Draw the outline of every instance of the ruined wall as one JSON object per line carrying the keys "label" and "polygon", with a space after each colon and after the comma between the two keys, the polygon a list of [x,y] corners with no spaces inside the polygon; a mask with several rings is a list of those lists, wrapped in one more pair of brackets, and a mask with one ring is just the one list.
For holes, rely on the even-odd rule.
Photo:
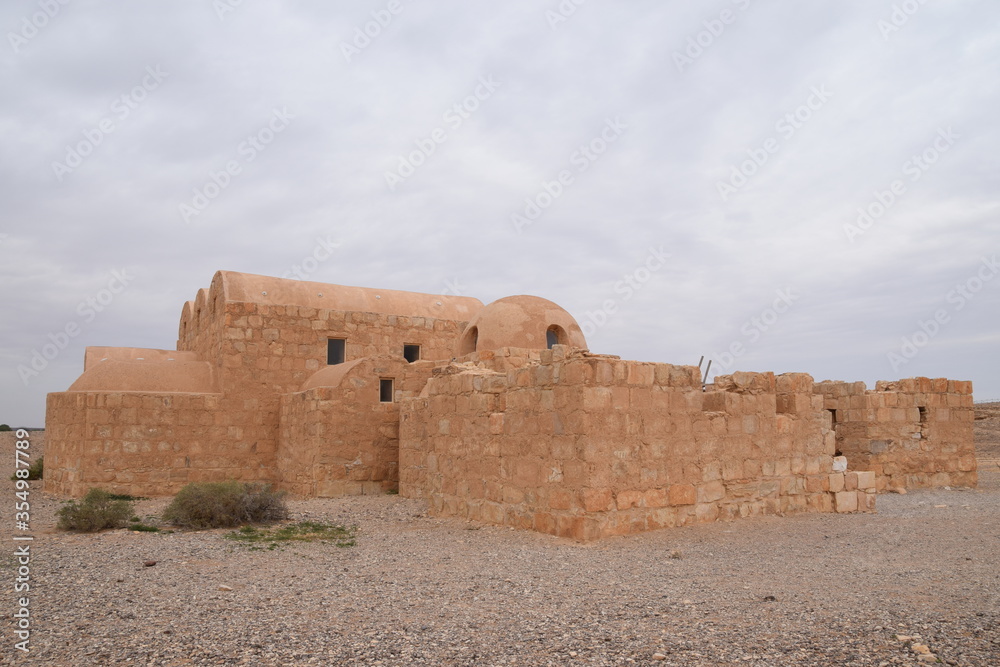
{"label": "ruined wall", "polygon": [[833,435],[820,396],[813,397],[811,377],[740,373],[717,379],[716,392],[702,393],[698,368],[624,361],[614,358],[569,353],[562,347],[540,353],[541,363],[501,373],[488,368],[453,366],[436,370],[424,397],[403,402],[400,432],[400,494],[427,498],[433,512],[586,540],[717,519],[783,512],[874,509],[873,476],[852,474],[850,490],[845,473],[833,473]]}
{"label": "ruined wall", "polygon": [[[299,495],[327,497],[381,493],[398,488],[398,452],[399,400],[419,394],[430,374],[435,362],[417,362],[409,365],[400,357],[380,356],[362,360],[337,379],[334,386],[317,386],[281,397],[280,432],[277,461],[281,487]],[[380,402],[379,380],[391,377],[394,381],[395,394],[393,402]]]}
{"label": "ruined wall", "polygon": [[920,377],[891,382],[878,382],[874,391],[866,390],[864,383],[825,382],[816,384],[815,391],[824,397],[824,409],[835,411],[837,448],[848,458],[851,466],[876,472],[878,491],[928,487],[955,486],[974,487],[978,483],[973,435],[973,400],[971,383]]}
{"label": "ruined wall", "polygon": [[276,472],[257,457],[253,447],[242,441],[244,425],[220,410],[222,396],[215,394],[116,392],[66,392],[49,394],[47,401],[47,436],[45,491],[60,495],[81,496],[91,487],[97,486],[114,492],[148,496],[173,494],[188,482],[233,479],[249,481],[272,480]]}

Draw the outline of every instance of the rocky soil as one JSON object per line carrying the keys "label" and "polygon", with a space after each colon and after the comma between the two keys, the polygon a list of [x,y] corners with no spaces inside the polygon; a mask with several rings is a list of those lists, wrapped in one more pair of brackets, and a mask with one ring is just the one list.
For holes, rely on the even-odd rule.
{"label": "rocky soil", "polygon": [[[1000,468],[987,462],[1000,456],[1000,414],[975,423],[983,460],[978,490],[939,490],[880,496],[876,515],[797,515],[688,527],[583,545],[538,534],[427,517],[422,503],[393,496],[291,501],[295,518],[322,519],[359,526],[357,546],[345,548],[316,543],[254,552],[223,538],[226,531],[137,533],[120,530],[93,535],[62,534],[53,528],[60,500],[46,496],[35,482],[31,494],[31,652],[16,652],[11,616],[16,608],[13,507],[13,439],[0,438],[0,474],[6,500],[0,500],[0,573],[4,621],[0,621],[0,664],[49,665],[752,665],[922,665],[936,659],[949,665],[1000,666]],[[157,515],[167,501],[151,500],[137,504],[139,515]],[[43,451],[44,433],[32,435],[32,454]]]}

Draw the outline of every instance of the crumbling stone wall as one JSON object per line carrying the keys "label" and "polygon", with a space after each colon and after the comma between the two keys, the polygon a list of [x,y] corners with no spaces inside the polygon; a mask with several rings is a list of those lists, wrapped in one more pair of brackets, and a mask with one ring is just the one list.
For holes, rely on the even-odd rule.
{"label": "crumbling stone wall", "polygon": [[714,392],[703,393],[698,368],[636,362],[578,353],[560,347],[540,353],[540,362],[502,372],[482,366],[437,368],[424,397],[404,402],[401,412],[400,451],[400,494],[427,498],[433,512],[587,540],[723,518],[806,511],[850,511],[874,509],[874,475],[852,475],[849,489],[846,474],[833,471],[834,437],[820,396],[813,396],[810,376],[739,373],[717,379]]}
{"label": "crumbling stone wall", "polygon": [[837,447],[854,467],[874,471],[879,491],[927,487],[955,486],[974,487],[977,483],[977,470],[973,436],[973,407],[972,386],[970,382],[919,377],[892,382],[877,382],[875,391],[867,390],[864,383],[823,382],[816,385],[814,390],[824,398],[824,407],[834,417]]}

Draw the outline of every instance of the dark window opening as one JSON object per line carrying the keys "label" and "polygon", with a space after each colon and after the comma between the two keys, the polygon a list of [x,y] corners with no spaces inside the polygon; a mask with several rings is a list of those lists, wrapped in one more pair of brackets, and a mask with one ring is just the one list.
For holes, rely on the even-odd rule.
{"label": "dark window opening", "polygon": [[476,352],[478,344],[478,328],[474,326],[469,329],[466,332],[463,336],[460,349],[460,356],[464,356]]}
{"label": "dark window opening", "polygon": [[566,338],[564,330],[557,325],[551,325],[546,332],[546,343],[547,349],[552,349],[554,345],[562,345],[566,344]]}
{"label": "dark window opening", "polygon": [[341,364],[345,362],[346,339],[330,338],[332,339],[328,339],[328,365],[332,365]]}
{"label": "dark window opening", "polygon": [[403,355],[407,362],[412,363],[420,359],[420,346],[416,344],[404,344],[403,349]]}
{"label": "dark window opening", "polygon": [[928,415],[927,408],[922,406],[918,406],[919,416],[919,423],[926,423]]}
{"label": "dark window opening", "polygon": [[830,412],[832,425],[836,425],[838,422],[838,417],[837,410],[835,409],[828,409],[829,414]]}
{"label": "dark window opening", "polygon": [[387,403],[394,402],[394,381],[390,378],[383,378],[379,380],[380,402]]}

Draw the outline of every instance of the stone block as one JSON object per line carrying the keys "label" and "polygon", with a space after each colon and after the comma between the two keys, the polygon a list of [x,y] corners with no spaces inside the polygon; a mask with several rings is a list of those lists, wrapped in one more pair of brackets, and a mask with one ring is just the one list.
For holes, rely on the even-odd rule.
{"label": "stone block", "polygon": [[719,506],[715,503],[700,503],[695,506],[695,520],[700,523],[712,522],[717,520],[719,516]]}
{"label": "stone block", "polygon": [[610,510],[614,507],[614,499],[611,490],[607,488],[598,488],[600,489],[587,488],[582,491],[582,500],[585,511],[590,512],[602,512]]}
{"label": "stone block", "polygon": [[855,475],[857,489],[861,491],[874,490],[876,485],[876,477],[874,472],[870,471],[858,471],[854,473],[851,473]]}
{"label": "stone block", "polygon": [[622,490],[617,493],[615,498],[618,511],[626,510],[634,507],[638,507],[641,505],[642,497],[642,493],[636,490]]}
{"label": "stone block", "polygon": [[697,499],[698,503],[710,503],[718,501],[725,497],[725,486],[721,481],[717,480],[705,483],[698,487],[697,492]]}
{"label": "stone block", "polygon": [[697,492],[694,486],[690,484],[674,484],[669,487],[668,496],[670,505],[674,506],[693,505],[697,502]]}
{"label": "stone block", "polygon": [[845,513],[856,512],[858,508],[858,494],[854,491],[843,491],[835,494],[835,508],[837,513]]}
{"label": "stone block", "polygon": [[845,474],[845,491],[854,491],[858,489],[858,472],[854,471],[850,471]]}
{"label": "stone block", "polygon": [[845,473],[841,472],[836,472],[828,475],[829,492],[837,493],[843,491],[845,488]]}
{"label": "stone block", "polygon": [[874,512],[876,509],[876,494],[872,492],[857,491],[857,502],[859,511],[868,512]]}

